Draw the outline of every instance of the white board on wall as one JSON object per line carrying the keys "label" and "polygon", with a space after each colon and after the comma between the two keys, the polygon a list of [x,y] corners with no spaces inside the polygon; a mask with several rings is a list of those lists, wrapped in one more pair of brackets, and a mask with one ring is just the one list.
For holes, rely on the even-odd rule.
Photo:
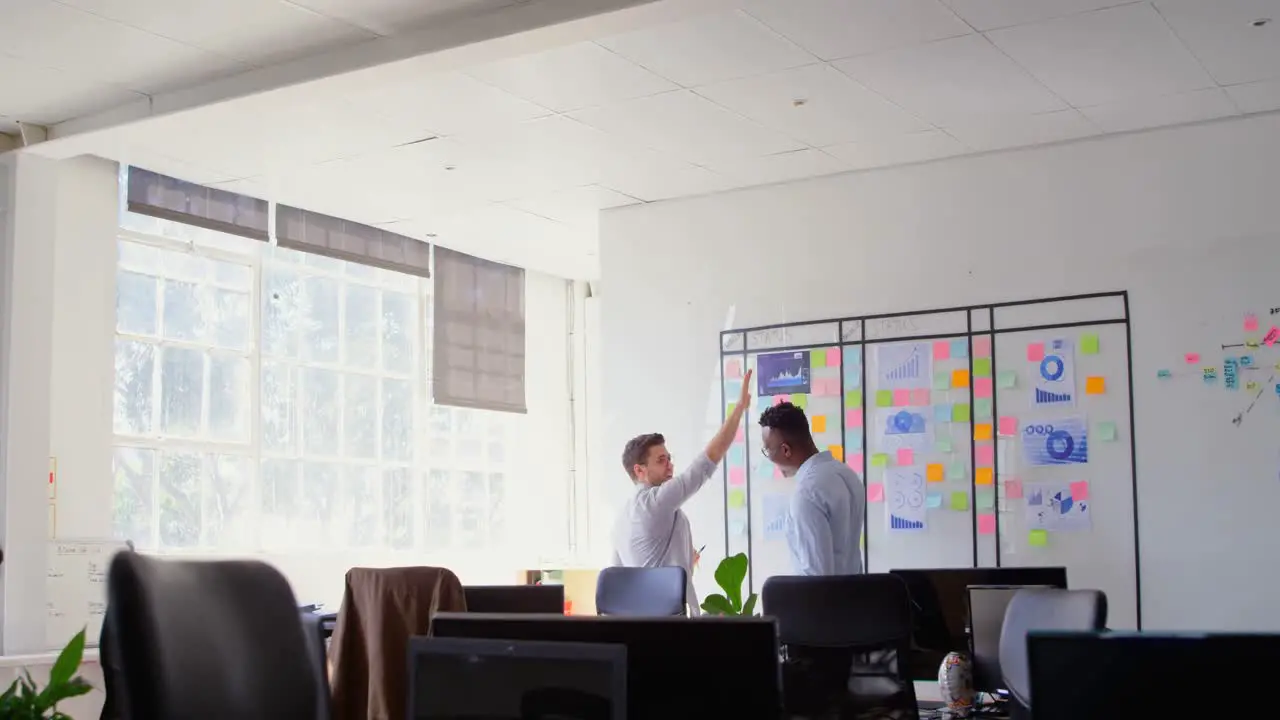
{"label": "white board on wall", "polygon": [[49,650],[59,651],[78,631],[85,630],[87,645],[97,646],[106,612],[106,580],[111,558],[118,552],[128,548],[124,541],[100,539],[60,539],[49,541],[46,592],[48,607],[45,638]]}

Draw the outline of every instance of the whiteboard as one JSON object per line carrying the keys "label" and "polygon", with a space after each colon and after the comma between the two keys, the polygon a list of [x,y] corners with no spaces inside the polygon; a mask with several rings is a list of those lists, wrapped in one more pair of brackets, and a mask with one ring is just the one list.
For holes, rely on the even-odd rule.
{"label": "whiteboard", "polygon": [[118,552],[128,548],[124,541],[97,539],[59,539],[50,541],[48,549],[46,591],[47,613],[45,638],[48,648],[55,651],[61,650],[74,635],[82,629],[86,630],[86,645],[97,646],[106,612],[106,578],[111,558]]}

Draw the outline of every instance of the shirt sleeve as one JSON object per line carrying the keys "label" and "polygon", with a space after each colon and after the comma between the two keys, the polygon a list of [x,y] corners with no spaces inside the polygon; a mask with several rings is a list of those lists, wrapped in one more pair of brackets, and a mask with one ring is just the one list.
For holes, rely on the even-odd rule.
{"label": "shirt sleeve", "polygon": [[805,576],[824,576],[834,574],[835,570],[833,542],[829,520],[825,511],[809,493],[797,492],[792,497],[790,510],[793,530],[792,548],[795,565],[795,574]]}
{"label": "shirt sleeve", "polygon": [[703,453],[686,469],[658,487],[654,493],[654,505],[658,510],[673,513],[696,493],[707,481],[716,469],[717,464],[713,462]]}

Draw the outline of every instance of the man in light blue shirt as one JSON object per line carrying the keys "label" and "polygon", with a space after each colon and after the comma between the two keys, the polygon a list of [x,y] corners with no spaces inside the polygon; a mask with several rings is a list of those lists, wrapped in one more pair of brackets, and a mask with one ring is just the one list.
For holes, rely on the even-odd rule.
{"label": "man in light blue shirt", "polygon": [[815,576],[859,574],[863,572],[860,542],[864,519],[865,491],[862,481],[854,471],[825,451],[819,452],[810,432],[809,422],[803,410],[790,403],[785,402],[766,409],[758,421],[762,428],[763,454],[788,477],[795,477],[796,484],[787,521],[787,538],[796,575]]}

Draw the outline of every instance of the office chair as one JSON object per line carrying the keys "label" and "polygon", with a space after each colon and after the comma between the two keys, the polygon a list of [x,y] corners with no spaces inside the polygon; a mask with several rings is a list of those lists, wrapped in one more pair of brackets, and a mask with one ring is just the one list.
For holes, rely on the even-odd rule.
{"label": "office chair", "polygon": [[317,718],[320,690],[312,665],[294,597],[286,580],[272,567],[256,561],[193,562],[153,559],[129,552],[116,553],[109,568],[107,621],[111,626],[131,720],[165,720]]}
{"label": "office chair", "polygon": [[1106,594],[1097,590],[1021,589],[1011,599],[1004,616],[999,647],[999,660],[1004,686],[1010,693],[1011,718],[1024,720],[1030,717],[1032,692],[1028,660],[1027,633],[1034,630],[1097,631],[1105,628],[1107,612]]}
{"label": "office chair", "polygon": [[310,664],[318,683],[317,712],[314,720],[330,720],[330,686],[328,676],[329,672],[327,652],[327,642],[331,632],[326,630],[324,616],[311,612],[301,612],[300,616],[306,642]]}
{"label": "office chair", "polygon": [[667,616],[684,615],[686,611],[686,595],[687,575],[683,568],[671,566],[651,568],[619,567],[605,568],[598,576],[596,595],[597,615],[642,616]]}
{"label": "office chair", "polygon": [[906,670],[912,632],[912,619],[908,589],[903,579],[887,574],[816,577],[776,576],[766,579],[761,594],[764,614],[776,618],[784,654],[783,667],[784,703],[789,714],[838,718],[866,717],[914,719],[919,718],[914,686]]}

